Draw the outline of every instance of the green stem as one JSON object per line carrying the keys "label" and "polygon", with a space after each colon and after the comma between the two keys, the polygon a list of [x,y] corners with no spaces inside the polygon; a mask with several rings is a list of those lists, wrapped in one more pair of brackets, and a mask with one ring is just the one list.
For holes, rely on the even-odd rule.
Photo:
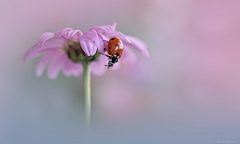
{"label": "green stem", "polygon": [[90,128],[91,122],[91,86],[90,84],[91,80],[90,75],[91,77],[90,68],[91,62],[84,62],[83,65],[84,71],[83,71],[84,87],[85,104],[85,123],[86,127],[89,131]]}

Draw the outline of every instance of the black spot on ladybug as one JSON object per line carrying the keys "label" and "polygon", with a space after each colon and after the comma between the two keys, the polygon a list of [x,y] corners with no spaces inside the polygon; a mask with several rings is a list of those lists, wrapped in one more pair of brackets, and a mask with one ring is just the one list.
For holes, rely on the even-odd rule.
{"label": "black spot on ladybug", "polygon": [[119,56],[118,52],[116,55],[117,56]]}
{"label": "black spot on ladybug", "polygon": [[120,45],[115,45],[117,47]]}
{"label": "black spot on ladybug", "polygon": [[108,48],[111,49],[111,47]]}
{"label": "black spot on ladybug", "polygon": [[114,38],[110,39],[113,40],[114,40]]}

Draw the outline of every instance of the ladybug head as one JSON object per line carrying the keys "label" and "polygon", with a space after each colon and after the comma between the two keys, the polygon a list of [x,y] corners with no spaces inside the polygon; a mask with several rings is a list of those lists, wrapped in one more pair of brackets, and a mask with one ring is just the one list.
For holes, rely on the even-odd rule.
{"label": "ladybug head", "polygon": [[116,56],[112,56],[109,58],[109,62],[112,62],[113,64],[118,62],[118,58]]}
{"label": "ladybug head", "polygon": [[108,70],[109,68],[114,66],[114,64],[118,62],[118,60],[117,56],[110,56],[108,60],[109,60],[108,65],[104,65],[108,67]]}

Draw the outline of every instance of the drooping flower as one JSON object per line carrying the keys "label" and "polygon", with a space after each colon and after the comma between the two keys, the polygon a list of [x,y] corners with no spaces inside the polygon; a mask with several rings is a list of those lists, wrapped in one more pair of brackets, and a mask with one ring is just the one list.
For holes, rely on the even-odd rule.
{"label": "drooping flower", "polygon": [[[117,23],[115,22],[111,25],[99,26],[91,28],[89,31],[96,31],[98,36],[98,38],[94,40],[98,48],[99,52],[104,52],[104,48],[108,47],[107,46],[107,41],[113,37],[119,37],[123,42],[124,46],[124,50],[122,56],[119,60],[124,63],[129,64],[134,64],[136,61],[136,55],[129,49],[132,48],[133,48],[141,52],[144,56],[149,57],[149,52],[148,52],[146,43],[139,39],[139,38],[132,36],[125,35],[122,33],[115,30],[117,25]],[[114,65],[113,70],[117,70],[120,68],[120,64],[119,62],[115,64]],[[105,57],[101,55],[100,55],[100,57]]]}
{"label": "drooping flower", "polygon": [[[47,64],[49,63],[47,72],[50,79],[56,79],[61,68],[63,72],[67,77],[72,76],[78,77],[82,73],[83,69],[82,64],[75,62],[80,62],[86,58],[94,60],[94,56],[97,50],[96,46],[93,41],[98,38],[98,37],[95,31],[91,31],[87,32],[82,35],[80,30],[74,30],[70,28],[66,28],[66,29],[53,33],[48,32],[41,35],[37,43],[35,44],[25,52],[22,58],[24,62],[28,59],[34,58],[42,54],[45,54],[37,65],[36,72],[37,77],[42,75]],[[97,69],[93,69],[92,72],[97,73]]]}

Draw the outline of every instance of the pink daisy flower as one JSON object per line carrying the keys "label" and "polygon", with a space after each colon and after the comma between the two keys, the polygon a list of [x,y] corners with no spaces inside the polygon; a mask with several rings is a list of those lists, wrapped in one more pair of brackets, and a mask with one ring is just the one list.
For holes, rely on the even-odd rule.
{"label": "pink daisy flower", "polygon": [[[105,53],[104,52],[104,48],[108,47],[107,46],[107,41],[113,37],[119,37],[123,42],[124,46],[124,50],[122,56],[119,60],[120,61],[123,63],[127,64],[131,64],[130,65],[135,63],[137,59],[135,54],[129,49],[133,48],[141,52],[144,56],[149,57],[149,52],[148,52],[146,43],[139,39],[135,37],[122,34],[121,32],[115,31],[117,23],[115,22],[111,25],[99,26],[91,28],[89,31],[96,31],[98,35],[98,37],[99,38],[95,39],[96,46],[98,47],[99,52]],[[119,69],[120,67],[120,62],[117,63],[113,65],[115,66],[111,69],[114,70],[114,71]],[[101,72],[104,72],[105,69],[101,68],[102,69]],[[100,57],[104,57],[106,56],[100,55]]]}
{"label": "pink daisy flower", "polygon": [[[61,68],[63,72],[67,77],[72,76],[78,77],[82,72],[83,68],[81,63],[75,63],[71,61],[79,62],[84,58],[84,54],[87,54],[89,56],[93,56],[96,52],[97,48],[93,41],[98,38],[98,37],[95,31],[90,31],[85,33],[81,36],[81,31],[77,30],[74,30],[70,28],[66,28],[66,29],[59,31],[55,33],[47,32],[42,34],[39,38],[38,42],[35,44],[25,52],[22,58],[24,62],[28,59],[34,58],[42,54],[45,54],[39,62],[36,69],[36,75],[41,77],[47,64],[49,63],[47,71],[49,79],[56,79]],[[92,71],[94,74],[97,69],[93,68]],[[79,41],[81,42],[81,49]]]}
{"label": "pink daisy flower", "polygon": [[[147,45],[141,40],[135,37],[131,36],[126,36],[120,32],[116,31],[115,30],[117,24],[113,23],[112,25],[99,26],[91,28],[89,31],[82,34],[81,30],[74,30],[69,28],[59,31],[55,33],[47,32],[40,36],[38,42],[26,51],[22,57],[23,61],[34,58],[43,54],[45,54],[39,62],[36,69],[36,75],[41,77],[48,63],[49,63],[47,71],[48,77],[51,79],[55,79],[58,75],[61,69],[62,69],[64,75],[68,76],[66,77],[73,76],[78,77],[83,71],[83,67],[81,63],[86,60],[88,61],[92,61],[91,66],[91,72],[96,75],[100,75],[104,74],[107,69],[104,65],[108,64],[108,59],[103,55],[98,56],[100,54],[95,52],[104,52],[104,49],[107,45],[106,41],[107,41],[113,37],[119,37],[123,42],[124,46],[124,50],[121,59],[118,59],[122,62],[128,64],[134,64],[136,61],[136,55],[129,48],[134,48],[141,52],[144,56],[149,57],[149,54],[147,50]],[[120,62],[117,62],[111,70],[116,70],[120,68]]]}

